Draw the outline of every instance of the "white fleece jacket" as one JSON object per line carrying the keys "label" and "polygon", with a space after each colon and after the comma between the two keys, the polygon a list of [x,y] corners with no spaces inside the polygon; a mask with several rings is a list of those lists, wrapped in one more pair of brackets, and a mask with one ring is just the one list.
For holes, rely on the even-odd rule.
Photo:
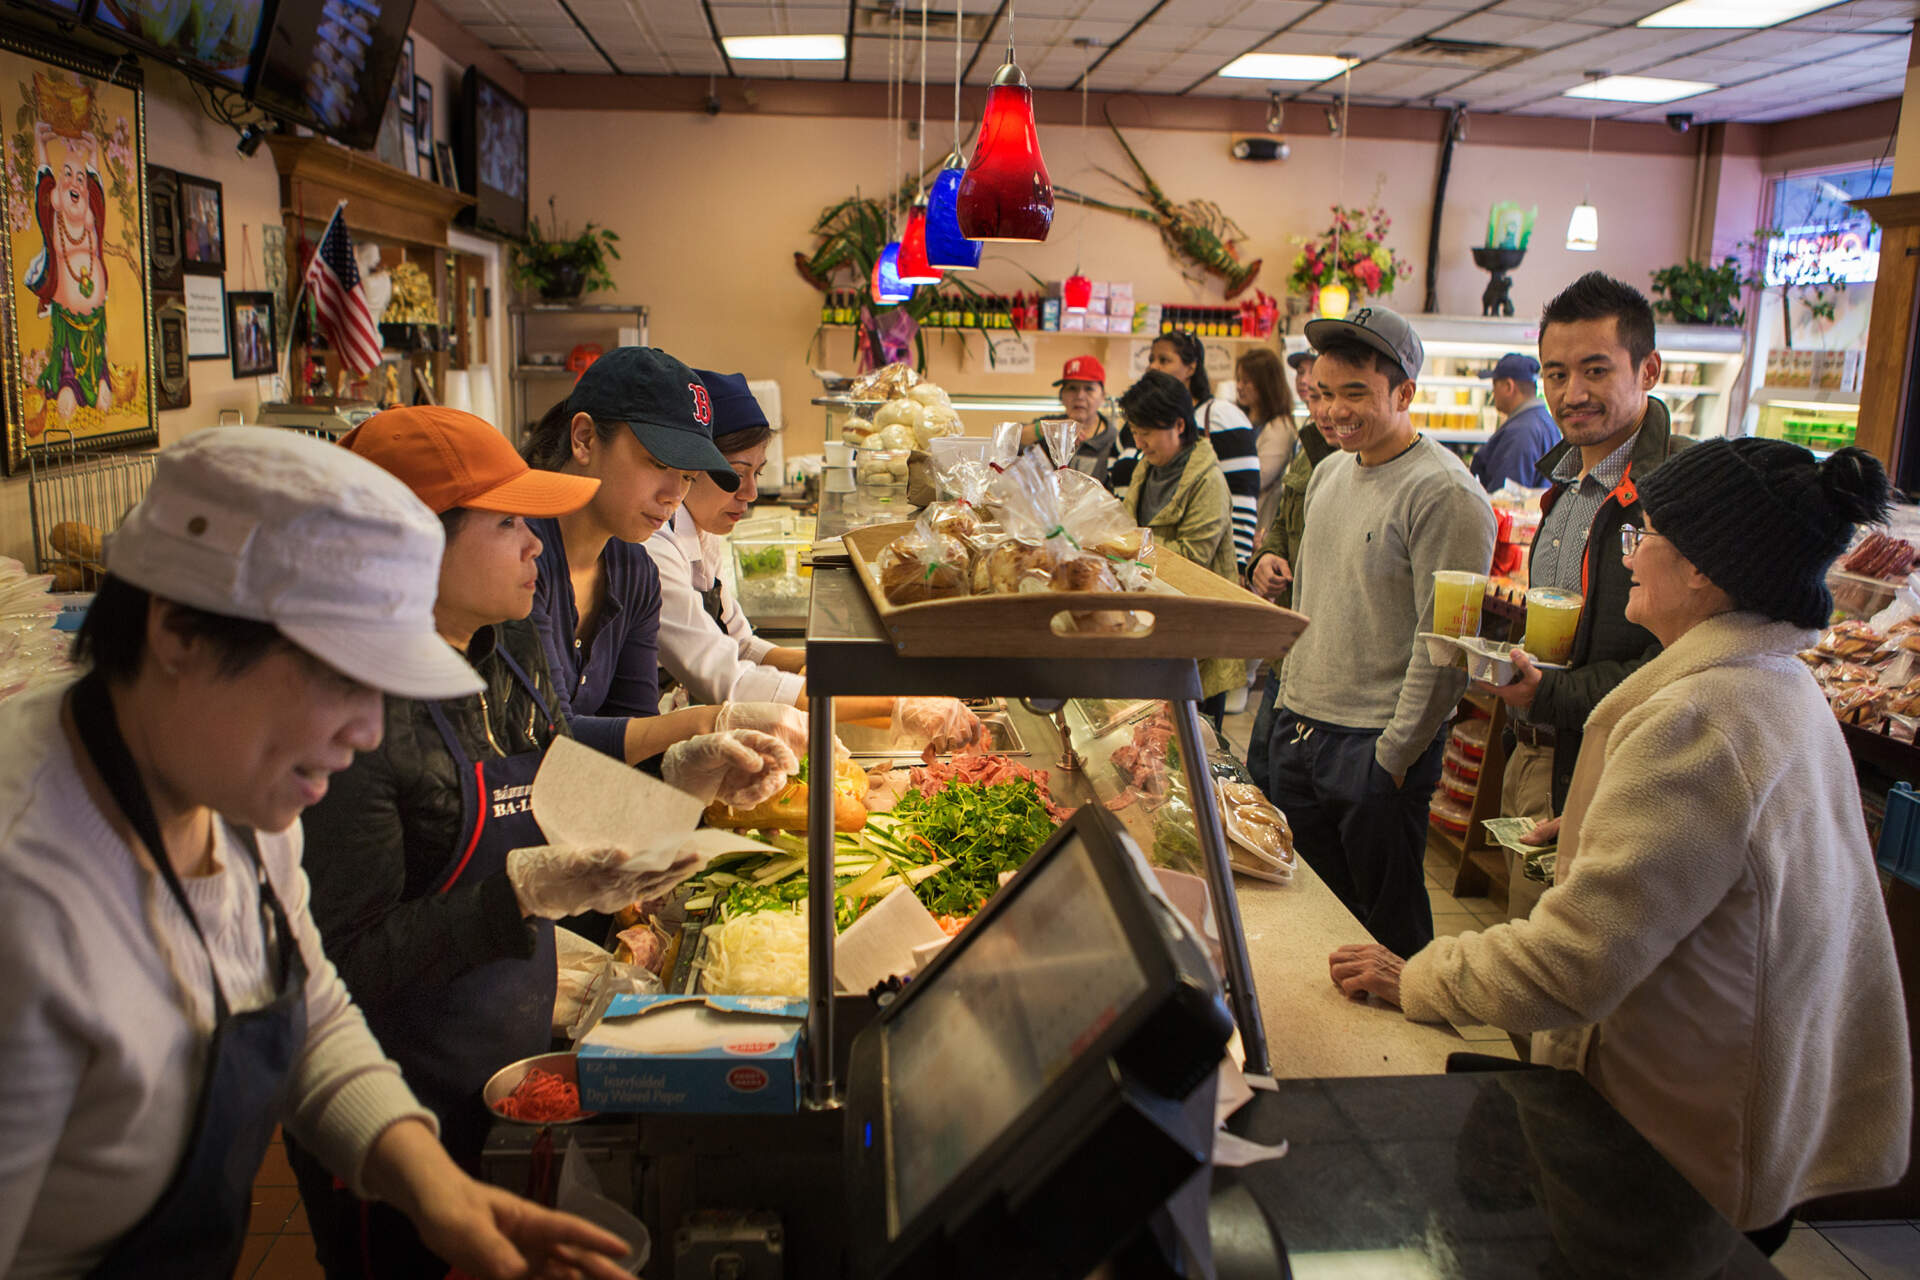
{"label": "white fleece jacket", "polygon": [[1534,1035],[1534,1061],[1582,1072],[1738,1228],[1758,1229],[1812,1197],[1892,1184],[1907,1167],[1912,1085],[1901,985],[1848,749],[1815,683],[1793,654],[1813,641],[1809,631],[1739,612],[1703,621],[1613,691],[1590,716],[1566,807],[1556,880],[1527,919],[1432,943],[1405,965],[1401,1001],[1409,1019],[1481,1022]]}

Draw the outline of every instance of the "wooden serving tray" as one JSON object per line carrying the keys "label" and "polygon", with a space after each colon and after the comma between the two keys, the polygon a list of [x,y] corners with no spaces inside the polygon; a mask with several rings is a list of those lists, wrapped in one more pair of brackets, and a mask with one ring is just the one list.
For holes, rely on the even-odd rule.
{"label": "wooden serving tray", "polygon": [[[1150,558],[1156,572],[1156,590],[1141,592],[1099,592],[994,594],[894,605],[883,596],[875,561],[887,545],[914,527],[904,522],[862,528],[844,536],[851,560],[898,653],[906,657],[1153,658],[1279,658],[1288,651],[1308,622],[1305,616],[1277,606],[1179,556],[1156,547]],[[1134,635],[1060,633],[1052,629],[1055,614],[1120,609],[1153,614],[1152,630]]]}

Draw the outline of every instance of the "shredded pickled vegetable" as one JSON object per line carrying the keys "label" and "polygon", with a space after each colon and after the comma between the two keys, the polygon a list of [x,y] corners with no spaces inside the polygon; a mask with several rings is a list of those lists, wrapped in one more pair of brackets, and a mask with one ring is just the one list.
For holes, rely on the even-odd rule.
{"label": "shredded pickled vegetable", "polygon": [[547,1123],[577,1118],[581,1113],[578,1087],[557,1074],[536,1067],[531,1069],[514,1091],[496,1104],[498,1114],[524,1122]]}
{"label": "shredded pickled vegetable", "polygon": [[808,994],[809,966],[807,915],[801,911],[767,910],[736,916],[705,931],[706,949],[703,984],[707,993],[718,995],[770,995],[803,997]]}

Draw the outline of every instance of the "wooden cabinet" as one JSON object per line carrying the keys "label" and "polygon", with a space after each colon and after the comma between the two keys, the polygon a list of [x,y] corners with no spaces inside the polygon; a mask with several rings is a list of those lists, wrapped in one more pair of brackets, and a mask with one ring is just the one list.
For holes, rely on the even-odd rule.
{"label": "wooden cabinet", "polygon": [[[291,271],[303,271],[307,252],[316,245],[336,207],[345,200],[343,220],[357,247],[372,242],[380,247],[383,269],[407,260],[417,265],[431,282],[440,317],[439,333],[424,342],[386,348],[409,379],[416,369],[426,375],[438,399],[450,367],[463,368],[474,360],[469,349],[475,338],[459,341],[465,304],[451,282],[462,279],[447,241],[452,218],[473,202],[472,197],[393,168],[370,156],[321,139],[272,134],[267,137],[279,175],[281,208],[292,252]],[[306,392],[298,379],[307,353],[297,345],[290,363],[290,394],[297,399]],[[367,399],[378,399],[380,387],[369,385]],[[328,373],[337,378],[338,368],[328,361]]]}

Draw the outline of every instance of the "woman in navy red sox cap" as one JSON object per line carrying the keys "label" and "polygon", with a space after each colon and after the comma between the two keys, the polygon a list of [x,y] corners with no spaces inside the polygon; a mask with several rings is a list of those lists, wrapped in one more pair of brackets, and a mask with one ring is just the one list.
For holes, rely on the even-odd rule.
{"label": "woman in navy red sox cap", "polygon": [[533,619],[540,631],[562,703],[581,742],[636,764],[691,736],[729,729],[751,729],[774,734],[800,753],[806,749],[806,715],[772,700],[713,701],[660,715],[659,635],[662,595],[658,569],[642,545],[671,521],[695,484],[732,494],[742,485],[731,461],[715,444],[714,395],[698,373],[662,350],[623,346],[603,355],[583,373],[569,396],[546,413],[522,451],[536,469],[600,479],[594,498],[575,511],[529,523],[541,541]]}

